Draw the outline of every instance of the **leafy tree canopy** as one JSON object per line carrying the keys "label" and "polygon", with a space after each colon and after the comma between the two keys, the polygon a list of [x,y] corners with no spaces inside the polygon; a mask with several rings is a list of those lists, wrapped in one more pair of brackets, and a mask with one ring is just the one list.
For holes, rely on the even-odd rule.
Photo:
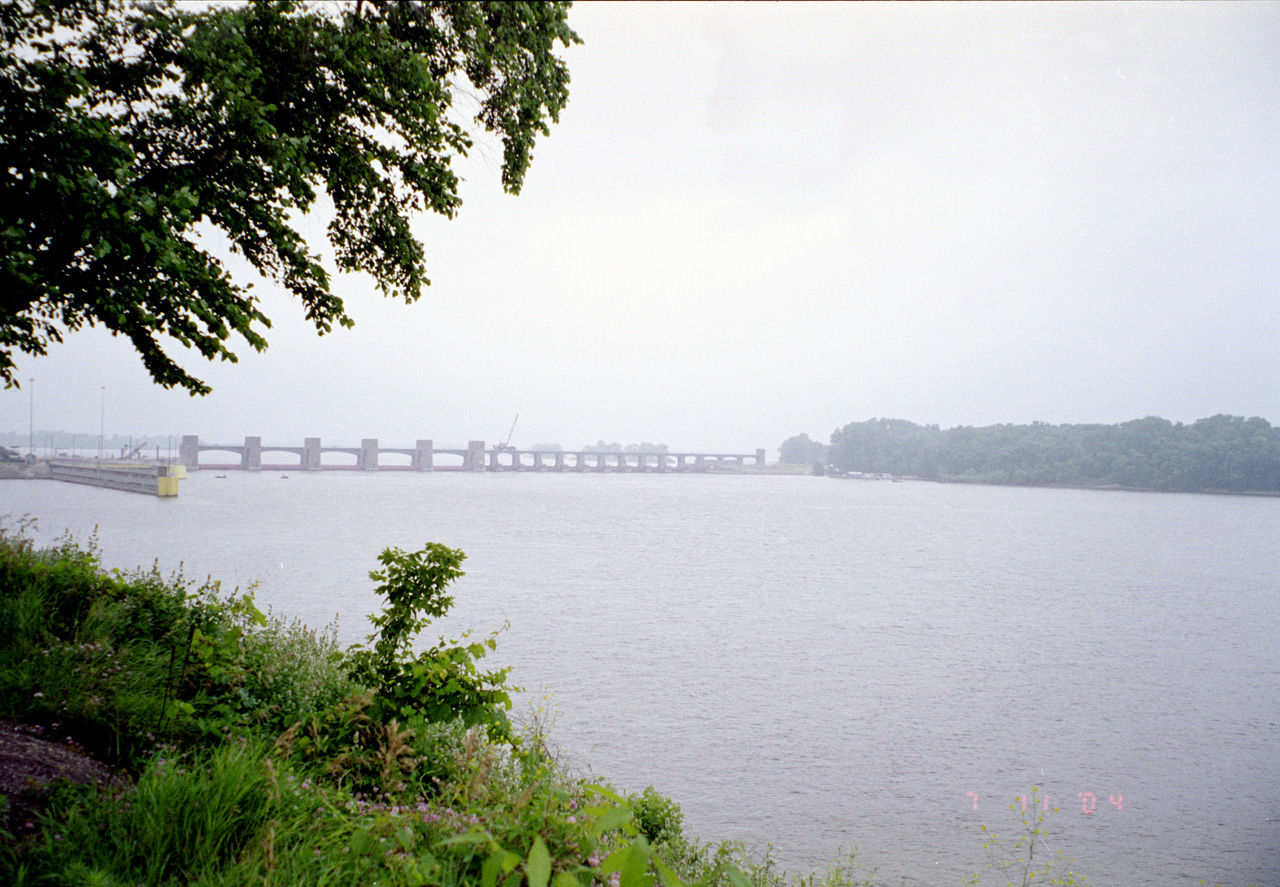
{"label": "leafy tree canopy", "polygon": [[130,339],[156,383],[202,395],[211,389],[166,354],[173,340],[211,359],[236,360],[227,340],[233,332],[260,351],[269,322],[247,285],[237,284],[201,244],[200,227],[212,226],[262,275],[296,295],[319,333],[352,323],[317,256],[294,225],[324,191],[335,207],[328,234],[339,270],[368,272],[384,294],[413,302],[427,283],[423,249],[410,232],[410,216],[426,208],[451,218],[460,206],[452,160],[468,153],[477,128],[493,134],[503,146],[503,187],[518,194],[530,163],[536,137],[547,134],[568,100],[569,73],[553,50],[580,41],[566,23],[568,3],[361,0],[339,5],[266,0],[230,7],[100,0],[16,0],[0,5],[0,379],[15,385],[15,353],[42,354],[68,331],[99,324]]}
{"label": "leafy tree canopy", "polygon": [[806,432],[784,440],[779,449],[779,461],[784,464],[793,464],[800,465],[826,461],[827,446],[818,441],[811,440]]}
{"label": "leafy tree canopy", "polygon": [[905,475],[936,480],[1035,485],[1096,486],[1185,491],[1250,492],[1280,493],[1280,430],[1261,418],[1217,415],[1186,425],[1151,416],[1114,425],[1005,424],[978,428],[961,426],[946,430],[895,419],[876,419],[848,424],[832,433],[829,461],[839,470]]}

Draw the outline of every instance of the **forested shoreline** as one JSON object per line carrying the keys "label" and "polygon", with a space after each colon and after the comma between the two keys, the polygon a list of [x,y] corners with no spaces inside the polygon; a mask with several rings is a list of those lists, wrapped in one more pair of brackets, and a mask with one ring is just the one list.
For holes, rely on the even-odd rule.
{"label": "forested shoreline", "polygon": [[1280,430],[1261,418],[1218,415],[1184,425],[1153,416],[1112,425],[1097,424],[1055,425],[1038,422],[1026,425],[1001,424],[983,427],[959,426],[948,429],[897,419],[877,418],[848,424],[835,430],[825,446],[803,434],[787,439],[780,448],[780,462],[792,464],[813,464],[815,471],[881,473],[939,481],[1023,485],[1116,488],[1191,492],[1280,493]]}

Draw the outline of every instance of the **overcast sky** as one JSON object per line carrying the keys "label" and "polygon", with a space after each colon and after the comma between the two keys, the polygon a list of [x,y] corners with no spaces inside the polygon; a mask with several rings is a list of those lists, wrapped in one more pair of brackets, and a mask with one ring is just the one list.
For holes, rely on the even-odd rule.
{"label": "overcast sky", "polygon": [[[97,432],[103,393],[107,433],[190,434],[225,444],[253,434],[280,445],[319,435],[327,442],[500,439],[518,412],[515,445],[654,441],[678,451],[754,451],[804,431],[824,442],[838,425],[879,416],[941,424],[1117,422],[1154,414],[1183,422],[1222,412],[1280,420],[1280,4],[591,4],[574,7],[569,22],[586,42],[565,52],[572,78],[570,107],[539,147],[522,196],[501,194],[496,152],[484,149],[460,167],[465,203],[457,220],[421,219],[433,284],[415,306],[385,300],[360,276],[335,280],[357,326],[318,338],[295,302],[258,284],[274,326],[262,356],[242,346],[239,365],[183,361],[216,389],[203,399],[154,387],[128,343],[93,330],[74,334],[44,359],[19,358],[19,377],[34,379],[36,429]],[[30,391],[0,392],[0,430],[26,431]]]}

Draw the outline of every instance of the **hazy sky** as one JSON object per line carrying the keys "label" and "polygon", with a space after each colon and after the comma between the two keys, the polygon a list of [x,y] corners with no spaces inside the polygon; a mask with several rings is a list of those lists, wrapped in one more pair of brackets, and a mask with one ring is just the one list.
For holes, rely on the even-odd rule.
{"label": "hazy sky", "polygon": [[[519,412],[514,444],[662,441],[676,450],[754,451],[802,431],[824,441],[836,426],[877,416],[940,424],[1115,422],[1154,414],[1183,422],[1218,413],[1280,417],[1280,4],[588,4],[572,9],[570,23],[586,42],[565,52],[572,78],[570,107],[539,147],[522,196],[501,194],[496,151],[482,150],[461,166],[465,204],[457,220],[421,219],[433,284],[413,307],[383,299],[362,276],[336,279],[357,327],[317,338],[297,304],[261,284],[272,346],[261,356],[242,346],[239,365],[183,361],[216,389],[203,399],[154,387],[128,343],[93,330],[74,334],[44,359],[19,358],[19,376],[34,379],[36,428],[97,432],[103,384],[107,433],[192,434],[224,444],[252,434],[281,445],[319,434],[326,442],[499,439]],[[27,430],[29,391],[0,392],[0,430]]]}

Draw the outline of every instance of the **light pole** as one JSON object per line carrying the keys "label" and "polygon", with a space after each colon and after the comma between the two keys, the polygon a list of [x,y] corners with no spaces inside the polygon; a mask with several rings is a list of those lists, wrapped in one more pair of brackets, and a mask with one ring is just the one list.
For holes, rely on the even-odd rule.
{"label": "light pole", "polygon": [[29,420],[29,455],[34,458],[34,379],[29,377],[29,382],[30,390],[29,395],[30,399]]}
{"label": "light pole", "polygon": [[100,423],[99,460],[100,462],[103,458],[104,435],[105,423],[105,386],[101,386],[101,400]]}

